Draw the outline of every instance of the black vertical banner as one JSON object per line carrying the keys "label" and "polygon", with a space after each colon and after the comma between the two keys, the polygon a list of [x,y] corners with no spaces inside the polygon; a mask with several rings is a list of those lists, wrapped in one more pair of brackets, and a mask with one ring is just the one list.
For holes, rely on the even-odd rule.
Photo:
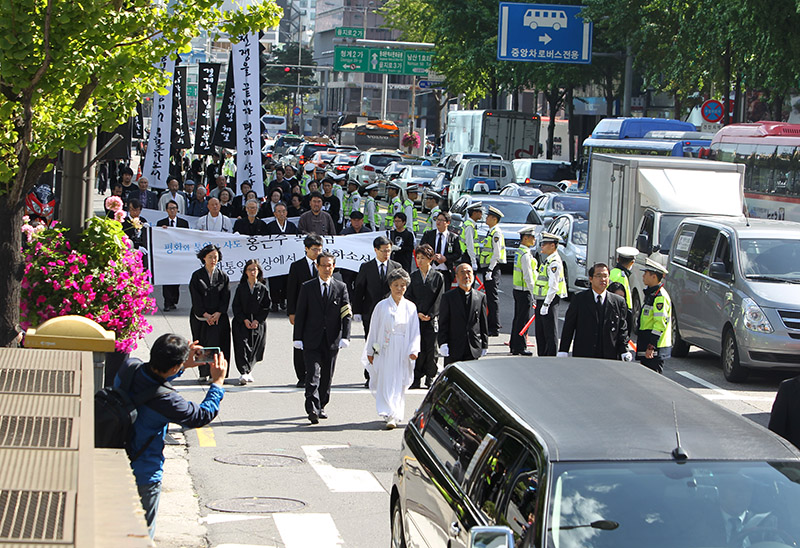
{"label": "black vertical banner", "polygon": [[220,69],[220,63],[200,63],[198,81],[198,99],[197,118],[195,128],[194,153],[202,155],[212,154],[214,148],[212,140],[215,132],[215,112],[216,94]]}
{"label": "black vertical banner", "polygon": [[142,106],[141,102],[137,102],[136,109],[136,113],[131,119],[131,137],[134,139],[144,139],[143,124],[143,115]]}
{"label": "black vertical banner", "polygon": [[236,149],[236,110],[235,105],[233,64],[232,53],[229,59],[225,89],[219,116],[214,134],[213,144],[225,148]]}
{"label": "black vertical banner", "polygon": [[119,126],[112,132],[98,131],[97,142],[97,151],[101,150],[110,141],[114,134],[119,134],[123,139],[109,150],[103,158],[105,160],[130,160],[131,156],[131,127],[130,120]]}
{"label": "black vertical banner", "polygon": [[189,128],[187,112],[186,93],[187,66],[180,66],[175,69],[173,88],[173,100],[172,137],[171,146],[177,150],[190,148],[191,144],[189,134]]}

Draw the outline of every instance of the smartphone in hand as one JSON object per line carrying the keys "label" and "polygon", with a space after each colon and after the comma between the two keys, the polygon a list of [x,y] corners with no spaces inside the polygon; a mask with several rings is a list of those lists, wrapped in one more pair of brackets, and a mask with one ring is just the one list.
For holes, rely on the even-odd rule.
{"label": "smartphone in hand", "polygon": [[220,347],[205,347],[199,351],[195,357],[194,362],[197,365],[213,364],[215,360],[215,356],[221,352]]}

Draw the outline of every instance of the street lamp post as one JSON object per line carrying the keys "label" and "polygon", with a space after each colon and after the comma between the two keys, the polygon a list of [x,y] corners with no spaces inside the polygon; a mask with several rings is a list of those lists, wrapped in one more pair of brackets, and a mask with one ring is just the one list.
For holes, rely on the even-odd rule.
{"label": "street lamp post", "polygon": [[[369,9],[375,5],[374,1],[371,0],[363,6],[363,16],[362,20],[364,33],[364,38],[366,38],[367,32],[367,14]],[[366,73],[362,73],[362,78],[361,93],[360,97],[359,108],[362,116],[366,116],[366,112],[364,109],[364,99],[365,89]]]}

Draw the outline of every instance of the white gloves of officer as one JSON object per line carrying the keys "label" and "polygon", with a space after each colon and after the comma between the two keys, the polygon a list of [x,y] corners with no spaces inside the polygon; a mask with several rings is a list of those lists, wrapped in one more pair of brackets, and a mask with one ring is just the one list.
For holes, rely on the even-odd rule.
{"label": "white gloves of officer", "polygon": [[487,355],[488,351],[487,349],[482,349],[481,352],[481,357],[483,357]]}
{"label": "white gloves of officer", "polygon": [[568,352],[564,352],[558,351],[556,357],[560,358],[565,357],[569,357],[569,353]]}
{"label": "white gloves of officer", "polygon": [[476,271],[477,269],[477,262],[473,261],[471,264],[473,271]]}
{"label": "white gloves of officer", "polygon": [[443,344],[442,346],[441,344],[439,351],[439,355],[443,357],[449,357],[449,345],[447,344]]}
{"label": "white gloves of officer", "polygon": [[545,316],[548,314],[549,310],[549,304],[544,303],[540,309],[539,310],[538,314],[541,316]]}
{"label": "white gloves of officer", "polygon": [[293,347],[296,349],[303,350],[303,342],[299,340],[295,340],[294,342],[293,340]]}
{"label": "white gloves of officer", "polygon": [[350,346],[350,341],[347,339],[340,339],[339,343],[338,345],[339,349],[344,349]]}
{"label": "white gloves of officer", "polygon": [[626,352],[621,354],[621,360],[624,362],[632,362],[633,360],[633,354],[629,351]]}
{"label": "white gloves of officer", "polygon": [[486,272],[484,277],[485,279],[485,281],[491,281],[492,279],[492,271],[490,270]]}
{"label": "white gloves of officer", "polygon": [[355,314],[353,317],[353,321],[358,322],[362,322],[362,315],[360,314]]}

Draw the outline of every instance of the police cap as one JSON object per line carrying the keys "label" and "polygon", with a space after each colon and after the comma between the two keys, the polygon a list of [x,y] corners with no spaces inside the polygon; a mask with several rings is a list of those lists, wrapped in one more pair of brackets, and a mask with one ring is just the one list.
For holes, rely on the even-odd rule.
{"label": "police cap", "polygon": [[622,259],[635,259],[639,252],[637,248],[630,246],[617,247],[616,252],[617,256]]}
{"label": "police cap", "polygon": [[467,213],[471,213],[478,210],[482,210],[482,206],[483,206],[482,202],[478,201],[480,202],[475,202],[471,204],[467,207]]}
{"label": "police cap", "polygon": [[667,268],[655,261],[649,258],[647,258],[644,265],[643,270],[647,272],[659,273],[663,275],[669,274]]}
{"label": "police cap", "polygon": [[553,243],[558,244],[562,242],[561,237],[555,234],[548,232],[542,232],[540,235],[540,239],[541,243]]}
{"label": "police cap", "polygon": [[498,219],[502,219],[504,215],[499,209],[493,206],[489,206],[488,210],[487,215],[492,215],[498,218]]}

